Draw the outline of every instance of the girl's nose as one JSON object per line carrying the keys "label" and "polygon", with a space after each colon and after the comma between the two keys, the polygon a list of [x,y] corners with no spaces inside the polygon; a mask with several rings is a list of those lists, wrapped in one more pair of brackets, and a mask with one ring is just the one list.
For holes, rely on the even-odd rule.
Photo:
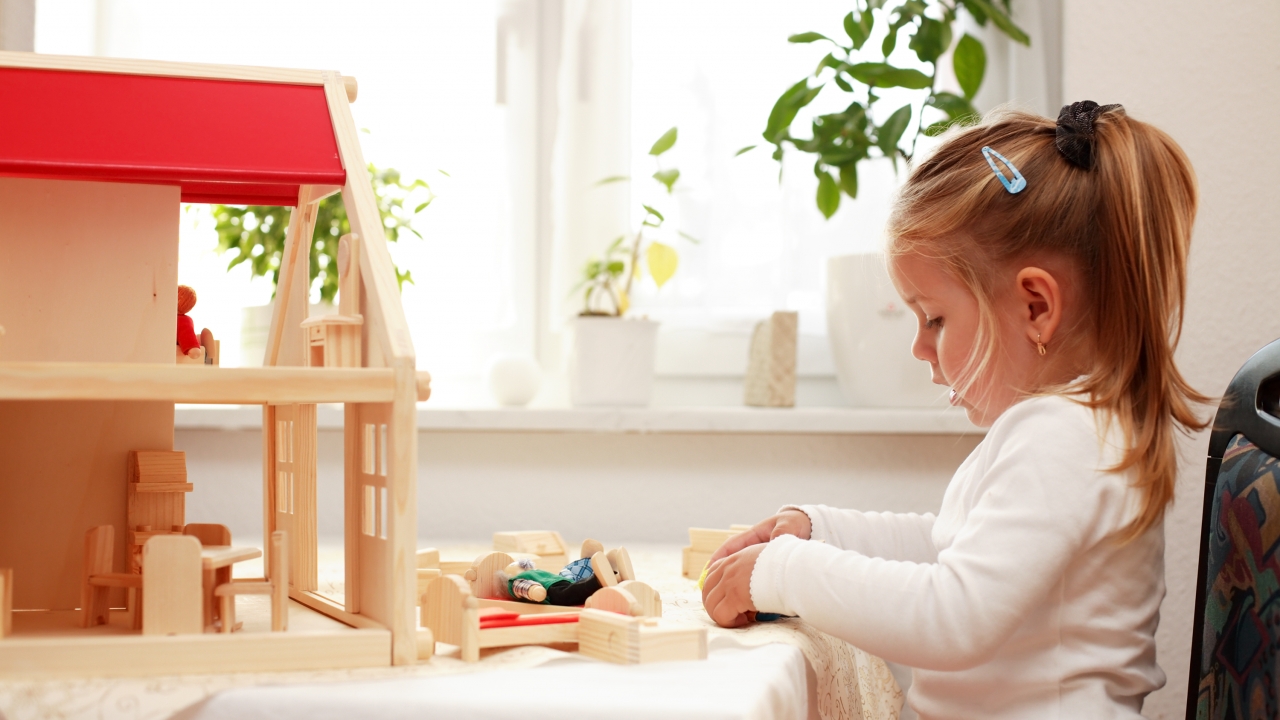
{"label": "girl's nose", "polygon": [[914,357],[919,360],[931,363],[936,363],[936,352],[930,340],[924,337],[924,333],[918,329],[913,340],[911,347],[911,352]]}

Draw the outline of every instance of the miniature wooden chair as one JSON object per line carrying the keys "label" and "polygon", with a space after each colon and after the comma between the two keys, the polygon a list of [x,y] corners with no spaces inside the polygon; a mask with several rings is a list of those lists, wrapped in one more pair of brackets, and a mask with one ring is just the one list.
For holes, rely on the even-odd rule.
{"label": "miniature wooden chair", "polygon": [[109,593],[111,588],[119,587],[128,589],[128,608],[134,613],[133,628],[141,629],[141,599],[142,575],[134,573],[113,572],[114,540],[114,525],[100,525],[87,531],[85,537],[84,564],[84,579],[82,587],[82,625],[86,628],[101,624],[107,624],[109,620]]}
{"label": "miniature wooden chair", "polygon": [[149,635],[199,634],[204,631],[201,545],[196,538],[182,535],[157,535],[148,539],[143,547],[142,597],[146,610],[142,622],[142,634]]}
{"label": "miniature wooden chair", "polygon": [[[231,566],[212,570],[204,570],[203,587],[207,589],[204,605],[204,619],[206,626],[211,625],[220,615],[213,594],[214,589],[220,585],[231,582]],[[213,546],[228,546],[232,544],[229,528],[220,524],[190,523],[185,525],[183,534],[195,537],[200,542],[202,547]]]}
{"label": "miniature wooden chair", "polygon": [[273,632],[282,632],[287,630],[288,593],[289,577],[287,537],[285,531],[274,531],[271,536],[271,542],[268,551],[268,577],[266,581],[256,582],[230,582],[218,586],[214,594],[221,599],[221,633],[231,633],[235,628],[235,599],[236,595],[255,594],[271,596],[271,619]]}

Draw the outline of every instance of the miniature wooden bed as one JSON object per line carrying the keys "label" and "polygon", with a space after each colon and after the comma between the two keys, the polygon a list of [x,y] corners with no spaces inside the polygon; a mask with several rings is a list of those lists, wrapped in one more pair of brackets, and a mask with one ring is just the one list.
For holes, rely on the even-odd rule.
{"label": "miniature wooden bed", "polygon": [[[656,590],[641,581],[629,580],[598,590],[583,607],[567,607],[521,602],[501,598],[496,573],[510,564],[514,558],[504,552],[493,552],[478,557],[464,576],[445,574],[430,580],[421,599],[421,625],[431,631],[436,641],[459,646],[462,660],[470,662],[478,661],[480,649],[532,644],[579,643],[578,616],[586,609],[596,609],[629,617],[656,618],[661,617],[661,599]],[[514,623],[499,627],[486,627],[486,612],[521,616]]]}
{"label": "miniature wooden bed", "polygon": [[[7,99],[0,121],[0,372],[0,576],[3,580],[0,628],[14,627],[0,642],[0,675],[12,677],[307,669],[415,663],[417,658],[416,585],[416,403],[429,395],[429,377],[418,371],[378,210],[349,104],[355,97],[355,80],[333,72],[218,66],[0,52],[0,95]],[[263,407],[263,545],[277,529],[288,533],[290,599],[349,626],[344,632],[109,637],[69,632],[53,636],[29,631],[31,612],[78,614],[85,530],[104,524],[126,529],[126,454],[132,451],[172,451],[175,402],[253,404]],[[292,206],[263,368],[177,365],[174,352],[179,210],[184,201]],[[316,593],[316,402],[345,404],[345,602],[339,603]],[[308,318],[309,252],[319,200],[340,191],[353,232],[340,243],[339,316]],[[128,548],[117,547],[113,567],[126,567]],[[123,591],[112,590],[112,605],[119,606]]]}

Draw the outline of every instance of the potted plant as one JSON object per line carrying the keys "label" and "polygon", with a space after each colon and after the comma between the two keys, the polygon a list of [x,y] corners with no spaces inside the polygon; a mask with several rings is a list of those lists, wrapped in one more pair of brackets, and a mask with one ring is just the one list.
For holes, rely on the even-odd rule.
{"label": "potted plant", "polygon": [[[244,206],[214,205],[212,209],[218,236],[218,254],[235,251],[227,270],[248,262],[252,277],[270,276],[273,289],[273,302],[266,305],[245,308],[242,323],[241,347],[242,363],[246,365],[260,364],[264,354],[291,208],[276,206]],[[351,230],[340,193],[323,198],[318,204],[314,235],[309,262],[311,283],[319,282],[320,303],[312,306],[311,314],[335,313],[332,304],[338,289],[337,255],[339,239]],[[394,242],[406,231],[422,238],[410,222],[436,198],[424,180],[405,181],[396,169],[379,169],[370,164],[368,168],[377,200],[387,239]],[[399,285],[413,282],[411,272],[395,267]]]}
{"label": "potted plant", "polygon": [[[675,248],[652,237],[666,222],[665,215],[651,204],[642,204],[641,222],[634,234],[619,236],[606,249],[601,257],[591,259],[584,265],[582,278],[573,292],[582,292],[583,310],[572,320],[572,339],[569,361],[570,400],[576,406],[597,406],[604,405],[643,406],[650,403],[658,323],[646,318],[628,317],[634,282],[644,270],[660,289],[677,271],[679,256]],[[674,146],[678,138],[678,128],[672,127],[651,146],[649,152],[657,167],[651,177],[670,197],[680,176],[679,169],[662,166],[661,156]],[[600,184],[630,180],[624,176],[603,179]],[[697,241],[680,231],[685,240]]]}
{"label": "potted plant", "polygon": [[[955,24],[964,11],[981,27],[991,23],[1005,36],[1029,46],[1029,37],[1009,18],[1010,0],[910,0],[886,10],[884,0],[856,0],[854,9],[843,17],[844,37],[830,37],[814,31],[789,36],[789,43],[823,43],[829,50],[813,72],[784,91],[771,110],[762,137],[774,147],[773,157],[780,162],[788,148],[815,156],[814,172],[818,180],[815,204],[828,220],[838,209],[843,195],[857,198],[859,163],[873,161],[912,164],[920,136],[936,136],[954,125],[974,122],[980,116],[972,104],[984,79],[987,55],[982,41],[967,32],[953,43]],[[942,395],[899,349],[907,347],[915,328],[915,319],[901,304],[891,286],[881,255],[832,257],[828,264],[828,328],[840,386],[850,404],[868,406],[939,404]],[[831,84],[850,101],[843,109],[812,118],[809,137],[793,134],[792,126],[800,110],[810,104]],[[949,54],[959,93],[939,89],[938,62]],[[922,69],[897,67],[888,61],[900,42],[906,42]],[[885,115],[882,92],[886,87],[910,90],[911,98]]]}

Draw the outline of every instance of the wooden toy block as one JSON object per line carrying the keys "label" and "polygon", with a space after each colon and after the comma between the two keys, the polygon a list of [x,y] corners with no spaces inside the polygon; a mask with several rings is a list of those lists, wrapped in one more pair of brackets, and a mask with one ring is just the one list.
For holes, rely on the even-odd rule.
{"label": "wooden toy block", "polygon": [[213,593],[221,600],[221,633],[230,634],[236,629],[235,612],[235,598],[239,595],[269,595],[271,599],[271,624],[273,632],[285,632],[288,626],[289,550],[286,532],[276,531],[272,533],[268,556],[268,578],[261,582],[229,582],[218,586]]}
{"label": "wooden toy block", "polygon": [[159,535],[149,539],[143,547],[143,601],[142,634],[150,635],[198,634],[204,632],[201,548],[199,541],[194,537],[178,535]]}
{"label": "wooden toy block", "polygon": [[619,664],[634,664],[672,660],[698,660],[707,658],[707,634],[705,628],[687,628],[664,626],[660,619],[630,617],[595,609],[586,609],[581,615],[578,631],[579,650],[581,654],[598,659]]}
{"label": "wooden toy block", "polygon": [[536,562],[538,568],[552,572],[557,572],[569,562],[568,549],[560,534],[554,531],[523,531],[519,532],[495,532],[493,536],[493,550],[508,553],[529,553],[538,556]]}
{"label": "wooden toy block", "polygon": [[425,548],[416,552],[416,567],[420,569],[440,569],[440,554],[438,550],[434,548]]}
{"label": "wooden toy block", "polygon": [[758,323],[753,331],[747,372],[744,387],[744,400],[746,405],[766,407],[793,407],[795,402],[798,312],[774,312],[769,320]]}
{"label": "wooden toy block", "polygon": [[751,528],[749,525],[732,525],[729,530],[698,528],[689,528],[690,545],[683,548],[682,555],[682,576],[691,579],[698,579],[710,558],[728,539]]}
{"label": "wooden toy block", "polygon": [[13,586],[13,568],[0,568],[0,640],[12,634]]}

